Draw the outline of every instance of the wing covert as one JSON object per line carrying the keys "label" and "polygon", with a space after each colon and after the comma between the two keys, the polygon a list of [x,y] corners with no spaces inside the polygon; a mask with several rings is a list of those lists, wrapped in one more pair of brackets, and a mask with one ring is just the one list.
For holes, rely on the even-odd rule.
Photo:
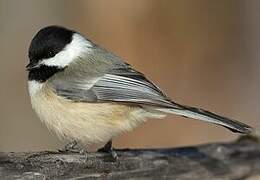
{"label": "wing covert", "polygon": [[117,69],[101,76],[86,80],[82,75],[74,78],[64,79],[60,78],[53,81],[51,84],[53,88],[57,94],[66,98],[74,101],[89,102],[113,102],[132,103],[142,105],[149,105],[163,107],[173,107],[173,104],[161,90],[148,80],[142,74],[131,69],[127,71],[121,69]]}
{"label": "wing covert", "polygon": [[150,105],[154,106],[174,108],[175,106],[173,102],[156,86],[151,82],[141,73],[133,69],[129,64],[125,63],[117,56],[101,48],[95,48],[92,53],[80,58],[73,64],[67,67],[67,69],[60,73],[55,77],[49,81],[50,86],[55,90],[57,94],[73,101],[90,102],[114,102],[131,103],[139,105]]}
{"label": "wing covert", "polygon": [[94,91],[99,101],[113,101],[129,103],[146,104],[150,105],[159,106],[172,107],[173,105],[171,101],[154,85],[143,76],[139,74],[129,76],[123,75],[107,74],[98,81],[94,85],[90,90]]}

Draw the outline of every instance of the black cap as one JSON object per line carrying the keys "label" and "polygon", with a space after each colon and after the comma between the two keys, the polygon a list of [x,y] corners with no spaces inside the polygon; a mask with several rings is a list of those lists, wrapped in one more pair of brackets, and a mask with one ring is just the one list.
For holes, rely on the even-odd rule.
{"label": "black cap", "polygon": [[29,80],[35,80],[39,82],[43,82],[45,81],[53,75],[58,72],[63,70],[64,68],[43,65],[39,65],[39,62],[44,59],[47,59],[53,57],[57,54],[64,49],[64,47],[72,41],[72,37],[75,32],[66,28],[58,26],[47,26],[49,27],[42,28],[34,37],[31,42],[29,49],[29,54],[28,54],[30,61],[28,65],[26,67],[29,72]]}
{"label": "black cap", "polygon": [[64,47],[72,41],[72,37],[74,33],[74,31],[58,26],[47,26],[49,27],[42,28],[34,37],[31,42],[29,49],[29,54],[28,54],[30,61],[31,64],[36,64],[43,59],[45,59],[53,57],[58,53],[64,49]]}

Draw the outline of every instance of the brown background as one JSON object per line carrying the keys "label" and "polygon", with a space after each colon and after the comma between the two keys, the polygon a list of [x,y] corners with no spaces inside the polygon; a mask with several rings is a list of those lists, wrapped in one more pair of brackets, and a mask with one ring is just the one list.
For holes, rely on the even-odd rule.
{"label": "brown background", "polygon": [[[199,0],[195,1],[181,0],[176,1],[164,0],[118,0],[108,1],[104,0],[90,1],[48,0],[42,1],[28,0],[24,1],[10,0],[0,0],[0,80],[1,84],[0,93],[0,151],[18,151],[48,149],[55,149],[62,146],[61,142],[43,126],[31,108],[27,90],[27,74],[24,69],[28,61],[27,50],[32,36],[41,28],[47,25],[57,24],[78,30],[94,41],[124,58],[137,69],[143,72],[177,102],[192,105],[197,105],[250,124],[256,127],[260,127],[259,118],[260,91],[259,81],[260,74],[259,69],[260,65],[259,16],[260,1],[225,0],[215,1]],[[227,141],[237,137],[226,129],[198,121],[173,116],[169,116],[166,120],[151,121],[132,132],[121,136],[115,140],[115,147],[157,147],[178,146],[217,141]]]}

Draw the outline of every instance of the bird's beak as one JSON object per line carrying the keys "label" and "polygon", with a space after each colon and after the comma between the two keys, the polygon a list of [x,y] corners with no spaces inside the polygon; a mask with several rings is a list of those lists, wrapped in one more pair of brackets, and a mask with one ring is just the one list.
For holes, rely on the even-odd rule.
{"label": "bird's beak", "polygon": [[39,68],[39,64],[34,62],[31,62],[26,66],[26,70],[29,71],[37,68],[38,66]]}

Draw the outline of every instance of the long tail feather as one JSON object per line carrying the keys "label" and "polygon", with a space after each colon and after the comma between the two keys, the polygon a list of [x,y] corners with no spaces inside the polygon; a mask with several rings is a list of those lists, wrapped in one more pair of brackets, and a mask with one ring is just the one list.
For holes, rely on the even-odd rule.
{"label": "long tail feather", "polygon": [[179,108],[165,109],[158,109],[161,111],[168,113],[179,115],[186,117],[204,121],[212,123],[223,126],[223,127],[227,128],[232,131],[235,132],[246,134],[248,134],[252,133],[253,129],[249,126],[245,124],[238,121],[221,116],[205,110],[198,108],[186,106],[175,104]]}

